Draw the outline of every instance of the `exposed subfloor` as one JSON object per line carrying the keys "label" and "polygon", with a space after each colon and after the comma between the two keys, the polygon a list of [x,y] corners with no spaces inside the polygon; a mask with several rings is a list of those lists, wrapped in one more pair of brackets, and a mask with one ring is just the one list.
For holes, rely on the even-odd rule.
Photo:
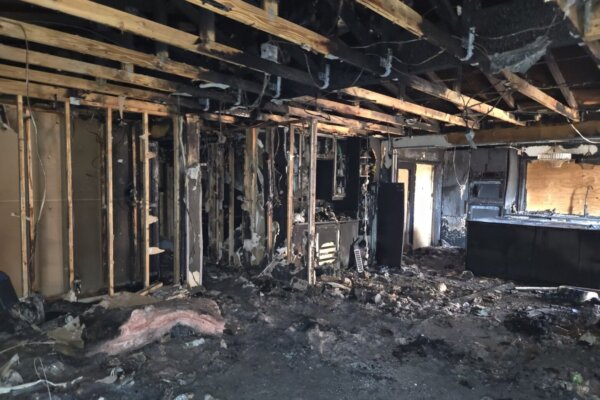
{"label": "exposed subfloor", "polygon": [[[263,399],[512,399],[600,399],[600,353],[594,339],[600,334],[598,306],[536,292],[516,292],[513,284],[494,279],[474,278],[464,271],[462,252],[451,249],[431,249],[407,259],[402,270],[373,269],[365,278],[348,271],[347,280],[304,290],[297,282],[293,290],[289,284],[290,274],[283,268],[275,269],[273,276],[256,279],[234,268],[212,267],[206,271],[206,290],[199,295],[214,299],[220,307],[226,324],[223,337],[196,337],[186,329],[177,328],[157,342],[127,354],[86,357],[82,351],[68,357],[49,344],[29,344],[0,353],[0,367],[16,352],[21,360],[14,368],[26,382],[37,380],[34,362],[38,373],[53,382],[67,382],[80,377],[69,389],[51,388],[52,399]],[[9,337],[0,336],[0,352],[22,341],[47,342],[42,324],[42,333],[23,332]],[[15,398],[49,398],[47,388],[41,384],[35,390],[19,394]],[[106,383],[96,382],[111,374],[117,375]]]}

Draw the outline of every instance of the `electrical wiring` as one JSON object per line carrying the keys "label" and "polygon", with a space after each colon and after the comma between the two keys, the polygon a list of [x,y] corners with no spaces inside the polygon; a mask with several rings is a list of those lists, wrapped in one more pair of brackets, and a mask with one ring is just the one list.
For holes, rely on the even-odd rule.
{"label": "electrical wiring", "polygon": [[586,142],[592,144],[600,144],[600,141],[594,141],[586,137],[571,123],[569,123],[570,127]]}
{"label": "electrical wiring", "polygon": [[36,155],[43,178],[43,187],[42,196],[35,225],[34,234],[30,246],[31,246],[29,254],[28,267],[31,275],[32,271],[33,259],[36,253],[39,226],[45,206],[47,194],[47,176],[46,169],[39,151],[39,142],[38,127],[33,113],[29,94],[30,84],[30,79],[29,74],[30,70],[29,55],[29,42],[26,29],[23,25],[6,18],[0,17],[0,20],[14,25],[18,27],[22,30],[26,49],[25,57],[26,71],[26,77],[25,81],[26,89],[26,101],[29,117],[34,131],[36,146]]}
{"label": "electrical wiring", "polygon": [[400,63],[404,65],[413,66],[419,66],[425,64],[430,61],[440,56],[447,51],[444,49],[442,49],[436,53],[435,54],[420,62],[416,63],[409,63],[405,62],[394,56],[392,58]]}
{"label": "electrical wiring", "polygon": [[425,40],[422,38],[418,38],[416,39],[412,39],[404,41],[381,41],[372,43],[367,45],[357,46],[351,46],[351,48],[356,49],[365,49],[373,47],[384,44],[386,44],[401,45],[420,41]]}

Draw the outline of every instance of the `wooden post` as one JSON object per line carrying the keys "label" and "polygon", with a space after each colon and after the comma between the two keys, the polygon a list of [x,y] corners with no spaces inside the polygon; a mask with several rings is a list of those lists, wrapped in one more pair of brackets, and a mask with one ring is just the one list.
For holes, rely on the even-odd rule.
{"label": "wooden post", "polygon": [[270,128],[266,130],[267,165],[266,165],[268,181],[268,185],[263,185],[268,188],[267,198],[265,203],[266,223],[266,252],[269,259],[272,257],[273,249],[273,200],[274,198],[273,193],[274,189],[273,185],[274,181],[273,177],[274,175],[274,136],[277,132],[276,128]]}
{"label": "wooden post", "polygon": [[131,132],[131,157],[133,197],[132,224],[133,250],[133,264],[135,273],[131,275],[132,280],[137,281],[140,277],[141,264],[140,261],[139,236],[139,220],[140,210],[138,198],[138,160],[139,156],[138,153],[137,136],[134,128]]}
{"label": "wooden post", "polygon": [[315,223],[316,203],[316,193],[317,143],[317,121],[312,118],[310,125],[310,157],[309,180],[309,192],[308,215],[308,263],[307,267],[308,273],[308,282],[312,285],[316,284],[315,264],[316,244],[316,227]]}
{"label": "wooden post", "polygon": [[108,293],[110,297],[114,295],[114,227],[113,178],[113,160],[112,143],[113,139],[112,130],[112,108],[108,107],[106,111],[106,192],[106,199],[107,209],[106,216],[107,220],[106,224],[107,230],[107,253],[108,275]]}
{"label": "wooden post", "polygon": [[228,225],[228,254],[229,262],[233,264],[234,260],[233,256],[235,249],[235,144],[232,139],[229,144],[229,152],[228,167],[230,179],[229,192],[229,202]]}
{"label": "wooden post", "polygon": [[180,116],[175,116],[173,119],[173,124],[174,174],[174,239],[174,254],[173,277],[173,282],[175,285],[179,284],[181,279],[180,248],[180,235],[181,229],[180,222],[181,214],[180,197],[181,161],[180,159],[181,155],[180,151],[181,133],[180,129],[181,125]]}
{"label": "wooden post", "polygon": [[67,253],[68,253],[67,257],[69,280],[69,289],[73,291],[75,290],[74,283],[75,279],[74,260],[74,225],[73,202],[73,182],[72,159],[72,140],[71,117],[70,101],[65,101],[64,105],[65,121],[65,151],[66,185],[67,207],[67,240],[68,244]]}
{"label": "wooden post", "polygon": [[202,194],[201,175],[200,154],[199,150],[200,146],[200,132],[201,122],[196,116],[188,115],[185,135],[186,141],[185,192],[185,201],[186,211],[185,215],[186,237],[186,260],[187,282],[189,287],[201,286],[203,278],[203,244],[202,221]]}
{"label": "wooden post", "polygon": [[[27,205],[27,223],[29,235],[29,246],[35,246],[36,224],[34,204],[33,171],[33,154],[32,127],[32,116],[28,110],[24,110],[24,121],[26,148],[26,167],[27,189],[26,203]],[[28,264],[29,282],[30,291],[35,291],[35,251],[29,251],[28,256],[29,266]]]}
{"label": "wooden post", "polygon": [[[258,196],[257,179],[257,171],[258,167],[257,162],[257,128],[248,128],[246,134],[244,164],[244,193],[245,209],[248,214],[248,223],[246,233],[250,235],[248,239],[252,240],[253,235],[257,233],[257,200]],[[254,251],[252,251],[253,265],[257,264],[258,260]]]}
{"label": "wooden post", "polygon": [[143,277],[144,287],[147,288],[150,286],[150,204],[150,179],[149,152],[149,118],[148,113],[143,113],[143,132],[140,138],[140,158],[142,162],[142,183],[143,189],[141,218],[142,222],[142,257]]}
{"label": "wooden post", "polygon": [[21,245],[21,264],[22,296],[25,297],[29,295],[29,275],[28,271],[29,259],[29,244],[27,228],[27,216],[26,169],[26,150],[24,120],[23,98],[20,94],[17,98],[18,137],[19,183],[20,227]]}
{"label": "wooden post", "polygon": [[294,220],[294,188],[295,166],[295,128],[293,125],[289,127],[289,137],[288,141],[289,145],[287,160],[288,164],[287,169],[287,228],[286,234],[287,242],[287,259],[290,264],[293,260],[293,245],[292,241]]}

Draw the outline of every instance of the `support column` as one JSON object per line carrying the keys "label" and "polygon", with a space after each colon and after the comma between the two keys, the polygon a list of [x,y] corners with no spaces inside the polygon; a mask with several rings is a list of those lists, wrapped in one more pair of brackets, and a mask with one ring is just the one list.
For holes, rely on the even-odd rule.
{"label": "support column", "polygon": [[108,276],[108,292],[109,296],[114,296],[114,209],[113,182],[113,158],[112,143],[113,139],[112,128],[112,108],[107,108],[106,113],[106,192],[106,200],[107,210],[106,214],[107,240],[107,254]]}
{"label": "support column", "polygon": [[[246,225],[246,238],[252,240],[254,235],[258,235],[257,216],[258,191],[257,182],[257,171],[258,167],[257,162],[257,128],[251,128],[246,130],[245,154],[244,159],[244,208],[248,214],[248,222]],[[255,249],[253,251],[253,260],[252,265],[258,265],[258,260]]]}
{"label": "support column", "polygon": [[173,278],[174,284],[179,284],[181,277],[181,264],[180,253],[181,246],[180,242],[181,222],[180,188],[181,170],[181,151],[180,147],[181,139],[181,116],[177,116],[173,118],[173,147],[174,151],[173,155],[174,159],[174,239],[174,255]]}
{"label": "support column", "polygon": [[185,205],[186,259],[187,283],[189,287],[202,286],[203,258],[202,208],[202,190],[200,156],[200,138],[201,122],[196,116],[188,115],[185,136],[186,154],[185,177]]}
{"label": "support column", "polygon": [[316,204],[316,194],[317,144],[317,121],[312,118],[310,125],[310,156],[309,179],[309,191],[308,214],[308,254],[307,261],[308,282],[312,285],[316,284],[316,272],[315,274],[316,262],[315,258],[316,252],[316,226],[315,222]]}
{"label": "support column", "polygon": [[68,270],[69,288],[71,291],[75,291],[74,283],[75,279],[74,258],[74,224],[73,201],[73,182],[72,159],[72,139],[71,116],[71,110],[70,103],[67,99],[64,104],[65,124],[65,151],[66,185],[67,207],[67,258]]}
{"label": "support column", "polygon": [[232,139],[229,143],[228,166],[230,182],[229,187],[229,199],[228,228],[228,256],[230,264],[234,264],[234,259],[233,255],[235,251],[235,144]]}
{"label": "support column", "polygon": [[293,260],[293,245],[292,241],[294,220],[294,188],[295,166],[295,130],[294,126],[289,126],[289,137],[288,141],[289,147],[287,157],[287,223],[286,227],[287,249],[287,260],[290,264]]}
{"label": "support column", "polygon": [[144,287],[147,288],[150,286],[150,176],[149,153],[149,117],[147,113],[143,113],[143,132],[140,138],[140,157],[142,164],[142,187],[143,185],[141,218],[142,226],[142,259],[143,279]]}
{"label": "support column", "polygon": [[20,231],[21,247],[21,260],[22,296],[25,297],[29,295],[29,274],[28,270],[29,260],[29,244],[27,228],[27,202],[26,179],[26,148],[23,103],[23,98],[20,94],[17,98],[18,139],[19,181]]}

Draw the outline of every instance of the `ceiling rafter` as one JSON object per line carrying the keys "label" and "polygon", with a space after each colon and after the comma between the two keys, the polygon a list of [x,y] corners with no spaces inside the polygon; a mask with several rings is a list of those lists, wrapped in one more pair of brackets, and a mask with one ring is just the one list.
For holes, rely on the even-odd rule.
{"label": "ceiling rafter", "polygon": [[[186,85],[158,78],[99,65],[34,51],[27,51],[23,49],[0,44],[0,59],[4,60],[54,69],[58,71],[62,71],[139,86],[155,90],[173,93],[188,94],[191,96],[203,97],[225,102],[234,102],[233,96],[226,93],[209,90],[203,90],[190,85]],[[163,94],[157,93],[156,99]]]}
{"label": "ceiling rafter", "polygon": [[[446,50],[461,60],[465,60],[464,50],[460,45],[461,41],[447,34],[425,19],[419,14],[407,5],[397,0],[357,0],[357,2],[367,7],[419,37],[423,37],[431,43]],[[510,81],[514,88],[526,96],[531,98],[551,110],[568,117],[575,121],[579,120],[578,113],[544,93],[539,89],[528,83],[521,78],[509,72]],[[467,54],[467,58],[473,58]],[[459,101],[454,103],[460,105]],[[487,115],[486,111],[482,112]],[[490,111],[489,115],[493,115]]]}
{"label": "ceiling rafter", "polygon": [[322,108],[334,111],[340,114],[352,116],[400,126],[422,130],[434,133],[439,133],[439,125],[426,123],[421,121],[409,122],[407,118],[387,114],[380,112],[362,108],[358,106],[347,104],[326,99],[316,98],[305,96],[292,99],[295,102]]}
{"label": "ceiling rafter", "polygon": [[569,106],[574,109],[578,109],[578,104],[572,91],[570,90],[562,72],[561,71],[556,60],[549,49],[546,54],[544,59],[551,74],[555,82],[558,86],[564,98]]}
{"label": "ceiling rafter", "polygon": [[474,121],[466,120],[463,118],[425,107],[417,104],[411,103],[365,89],[355,87],[340,90],[340,92],[348,95],[366,100],[392,108],[401,111],[423,116],[447,123],[472,129],[479,129],[479,124]]}
{"label": "ceiling rafter", "polygon": [[390,69],[386,71],[381,65],[379,60],[365,55],[349,47],[340,41],[328,38],[280,17],[274,17],[267,15],[265,11],[241,0],[221,0],[217,3],[198,0],[185,0],[191,3],[278,37],[325,56],[338,58],[355,66],[376,75],[394,77],[405,80],[409,86],[416,90],[459,104],[478,112],[518,125],[524,125],[510,113],[484,103],[478,100],[460,94],[442,86],[433,84],[419,77]]}
{"label": "ceiling rafter", "polygon": [[507,70],[501,71],[507,80],[515,90],[535,101],[546,108],[566,117],[574,121],[579,121],[580,119],[578,111],[567,106],[545,93],[541,90],[515,74]]}
{"label": "ceiling rafter", "polygon": [[313,85],[312,79],[308,73],[285,65],[280,64],[246,53],[241,50],[216,42],[199,43],[198,36],[120,10],[87,0],[20,0],[27,3],[43,7],[104,25],[176,47],[238,66],[247,68],[304,84]]}
{"label": "ceiling rafter", "polygon": [[117,110],[122,108],[124,111],[131,112],[142,113],[146,112],[152,115],[165,116],[177,114],[176,108],[172,106],[131,99],[120,100],[118,96],[113,96],[94,93],[82,93],[80,97],[76,98],[72,98],[70,90],[56,86],[34,83],[2,78],[0,78],[0,86],[4,94],[27,96],[32,98],[50,101],[68,101],[73,104],[93,107],[104,108],[110,107]]}
{"label": "ceiling rafter", "polygon": [[261,93],[261,87],[258,83],[252,82],[216,72],[200,67],[187,64],[107,43],[19,21],[2,18],[0,22],[0,35],[15,39],[24,40],[26,35],[27,41],[76,52],[121,63],[125,63],[194,80],[222,84],[254,93]]}

